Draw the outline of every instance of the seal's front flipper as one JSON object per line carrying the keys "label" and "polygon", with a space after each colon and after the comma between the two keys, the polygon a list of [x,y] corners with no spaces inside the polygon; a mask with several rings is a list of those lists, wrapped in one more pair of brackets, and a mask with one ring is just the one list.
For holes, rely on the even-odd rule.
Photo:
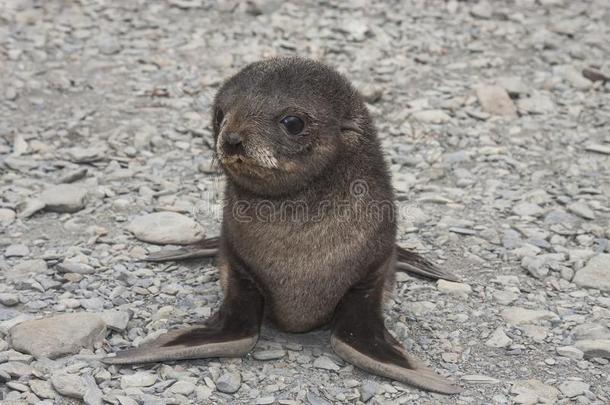
{"label": "seal's front flipper", "polygon": [[455,282],[461,282],[461,280],[456,276],[444,270],[439,268],[418,254],[407,250],[397,245],[396,246],[396,270],[400,271],[404,271],[413,275],[433,279],[442,279]]}
{"label": "seal's front flipper", "polygon": [[140,347],[118,352],[115,356],[106,358],[101,361],[110,364],[124,364],[145,363],[186,359],[217,357],[240,357],[249,352],[255,345],[258,337],[263,314],[263,298],[256,286],[246,275],[239,274],[228,266],[223,266],[226,278],[225,297],[219,310],[202,325],[168,332],[155,340]]}
{"label": "seal's front flipper", "polygon": [[370,373],[389,378],[429,391],[445,394],[456,394],[461,392],[461,388],[437,374],[413,356],[409,355],[391,335],[384,326],[381,308],[383,287],[368,283],[354,288],[348,292],[337,309],[335,316],[331,341],[332,348],[341,358]]}
{"label": "seal's front flipper", "polygon": [[159,262],[177,260],[181,260],[197,258],[202,258],[217,257],[219,246],[219,236],[205,239],[199,243],[175,249],[166,249],[156,252],[151,253],[143,260],[154,262]]}

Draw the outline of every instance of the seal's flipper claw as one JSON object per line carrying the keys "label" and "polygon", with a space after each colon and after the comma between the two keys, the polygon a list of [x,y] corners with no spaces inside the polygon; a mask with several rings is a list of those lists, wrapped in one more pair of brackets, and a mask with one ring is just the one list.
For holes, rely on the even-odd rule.
{"label": "seal's flipper claw", "polygon": [[221,329],[204,327],[192,327],[169,332],[161,336],[154,341],[137,348],[120,351],[115,356],[103,358],[102,362],[109,364],[134,364],[189,359],[216,357],[240,357],[248,353],[254,346],[258,338],[258,334],[251,336],[236,336]]}
{"label": "seal's flipper claw", "polygon": [[[459,394],[463,389],[437,374],[418,360],[399,347],[393,345],[385,340],[373,342],[359,342],[357,348],[333,334],[331,338],[331,345],[336,354],[348,362],[370,373],[392,379],[425,390],[445,394]],[[388,358],[377,358],[376,352],[385,352]],[[362,349],[367,347],[374,348],[370,353]]]}
{"label": "seal's flipper claw", "polygon": [[462,282],[459,278],[445,270],[441,269],[418,254],[407,250],[397,245],[396,250],[397,257],[396,264],[396,270],[403,271],[416,276],[424,277],[434,279],[442,279],[455,282]]}
{"label": "seal's flipper claw", "polygon": [[210,238],[207,238],[196,244],[175,249],[166,249],[156,252],[151,253],[143,260],[154,262],[160,262],[176,260],[181,260],[197,258],[203,258],[216,257],[218,253],[220,242],[219,237],[214,237]]}

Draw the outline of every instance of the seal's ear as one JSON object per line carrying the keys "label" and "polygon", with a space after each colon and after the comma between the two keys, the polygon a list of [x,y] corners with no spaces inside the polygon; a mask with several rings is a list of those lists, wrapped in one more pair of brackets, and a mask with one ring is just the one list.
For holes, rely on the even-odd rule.
{"label": "seal's ear", "polygon": [[364,136],[365,132],[362,127],[356,120],[347,120],[341,123],[340,129],[342,138],[346,144],[353,145],[359,144]]}

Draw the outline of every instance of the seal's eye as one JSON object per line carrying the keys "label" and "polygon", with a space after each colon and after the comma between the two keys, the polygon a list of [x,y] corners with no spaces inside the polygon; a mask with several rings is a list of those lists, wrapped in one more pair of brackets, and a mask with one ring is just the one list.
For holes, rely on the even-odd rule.
{"label": "seal's eye", "polygon": [[303,121],[299,118],[295,116],[285,116],[280,122],[285,128],[288,133],[292,135],[297,135],[303,131],[305,125]]}

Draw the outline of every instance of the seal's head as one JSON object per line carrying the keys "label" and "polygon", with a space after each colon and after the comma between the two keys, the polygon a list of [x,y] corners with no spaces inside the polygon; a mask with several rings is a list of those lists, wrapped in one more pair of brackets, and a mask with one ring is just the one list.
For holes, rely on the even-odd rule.
{"label": "seal's head", "polygon": [[271,59],[250,64],[226,81],[216,95],[213,110],[213,129],[218,160],[231,180],[241,187],[261,195],[278,195],[295,191],[306,186],[324,173],[342,156],[355,152],[359,145],[376,137],[366,108],[359,94],[342,75],[325,65],[311,60],[293,57]]}

